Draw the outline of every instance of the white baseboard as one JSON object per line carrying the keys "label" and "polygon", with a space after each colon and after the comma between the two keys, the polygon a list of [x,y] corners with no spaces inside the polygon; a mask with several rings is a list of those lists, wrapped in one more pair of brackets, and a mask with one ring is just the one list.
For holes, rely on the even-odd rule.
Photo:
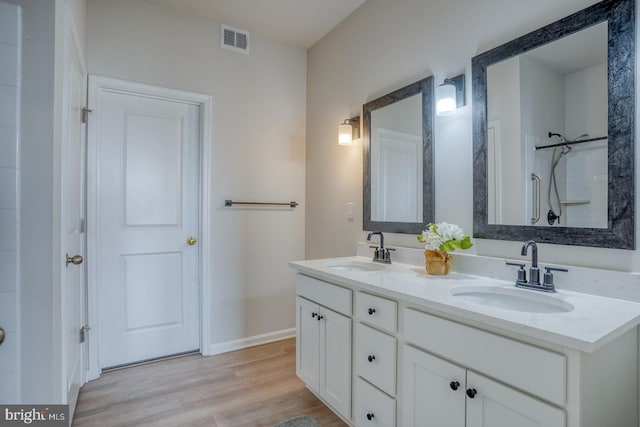
{"label": "white baseboard", "polygon": [[295,337],[296,333],[296,329],[294,328],[287,329],[235,340],[210,345],[208,353],[205,355],[215,355],[260,345]]}

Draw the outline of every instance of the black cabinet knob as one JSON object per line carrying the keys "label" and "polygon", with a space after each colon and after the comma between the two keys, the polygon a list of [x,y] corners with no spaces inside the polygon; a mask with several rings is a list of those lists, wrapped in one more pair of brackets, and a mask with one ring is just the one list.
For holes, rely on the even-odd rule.
{"label": "black cabinet knob", "polygon": [[460,383],[457,381],[451,381],[449,385],[450,385],[450,388],[454,391],[458,390]]}
{"label": "black cabinet knob", "polygon": [[373,315],[375,312],[376,314],[376,312],[375,308],[369,308],[368,310],[368,314],[371,315]]}
{"label": "black cabinet knob", "polygon": [[318,314],[317,319],[319,321],[323,319],[324,317],[322,315]]}
{"label": "black cabinet knob", "polygon": [[376,359],[374,355],[369,355],[368,358],[367,358],[370,363],[374,361]]}
{"label": "black cabinet knob", "polygon": [[477,390],[472,388],[466,390],[466,393],[469,398],[474,398],[476,396],[477,392]]}
{"label": "black cabinet knob", "polygon": [[366,416],[366,417],[370,422],[374,417],[375,419],[375,415],[372,413],[367,413]]}
{"label": "black cabinet knob", "polygon": [[317,313],[313,312],[311,315],[312,318],[315,318],[317,315]]}

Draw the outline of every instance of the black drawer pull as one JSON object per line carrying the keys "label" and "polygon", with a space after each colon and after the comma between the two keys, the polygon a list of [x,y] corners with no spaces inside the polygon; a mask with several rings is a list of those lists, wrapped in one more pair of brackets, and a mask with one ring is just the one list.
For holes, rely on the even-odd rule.
{"label": "black drawer pull", "polygon": [[366,416],[366,417],[370,422],[374,417],[375,419],[375,415],[372,413],[367,413]]}
{"label": "black drawer pull", "polygon": [[450,385],[450,388],[454,391],[458,390],[460,383],[457,381],[451,381],[449,385]]}
{"label": "black drawer pull", "polygon": [[376,312],[375,308],[369,308],[368,310],[368,314],[371,315],[375,314]]}
{"label": "black drawer pull", "polygon": [[370,363],[371,363],[376,359],[374,355],[369,355],[368,358],[367,358]]}

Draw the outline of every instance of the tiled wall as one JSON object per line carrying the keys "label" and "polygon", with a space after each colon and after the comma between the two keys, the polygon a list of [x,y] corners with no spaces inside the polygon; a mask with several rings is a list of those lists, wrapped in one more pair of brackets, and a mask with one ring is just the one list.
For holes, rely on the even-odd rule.
{"label": "tiled wall", "polygon": [[[567,157],[566,195],[569,200],[581,200],[589,203],[566,206],[567,226],[606,228],[608,216],[608,149],[607,140],[575,145]],[[573,73],[565,77],[566,87],[565,103],[567,122],[566,134],[572,139],[587,132],[591,138],[606,136],[608,132],[607,75],[607,62]]]}
{"label": "tiled wall", "polygon": [[18,210],[17,189],[18,164],[17,159],[19,111],[19,103],[20,10],[18,6],[0,2],[0,326],[6,330],[7,334],[5,341],[0,347],[0,403],[17,403],[19,398],[18,381],[18,351],[19,347],[17,253],[17,214]]}
{"label": "tiled wall", "polygon": [[[568,225],[575,227],[587,227],[606,228],[608,212],[608,154],[606,142],[599,141],[575,146],[572,155],[567,161],[567,199],[584,201],[588,203],[572,205],[566,207]],[[605,132],[593,135],[600,136]]]}

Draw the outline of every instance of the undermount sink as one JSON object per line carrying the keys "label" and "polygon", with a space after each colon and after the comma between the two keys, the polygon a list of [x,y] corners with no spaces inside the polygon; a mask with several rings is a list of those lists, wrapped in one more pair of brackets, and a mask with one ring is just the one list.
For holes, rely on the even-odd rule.
{"label": "undermount sink", "polygon": [[558,313],[569,312],[574,309],[573,305],[567,302],[545,294],[536,294],[530,291],[500,287],[486,286],[475,286],[471,287],[460,287],[452,289],[450,292],[453,296],[475,304],[516,311],[535,313]]}
{"label": "undermount sink", "polygon": [[327,267],[333,269],[347,271],[378,271],[384,269],[384,265],[376,264],[372,262],[360,261],[353,260],[351,261],[341,261],[331,262],[326,264]]}

